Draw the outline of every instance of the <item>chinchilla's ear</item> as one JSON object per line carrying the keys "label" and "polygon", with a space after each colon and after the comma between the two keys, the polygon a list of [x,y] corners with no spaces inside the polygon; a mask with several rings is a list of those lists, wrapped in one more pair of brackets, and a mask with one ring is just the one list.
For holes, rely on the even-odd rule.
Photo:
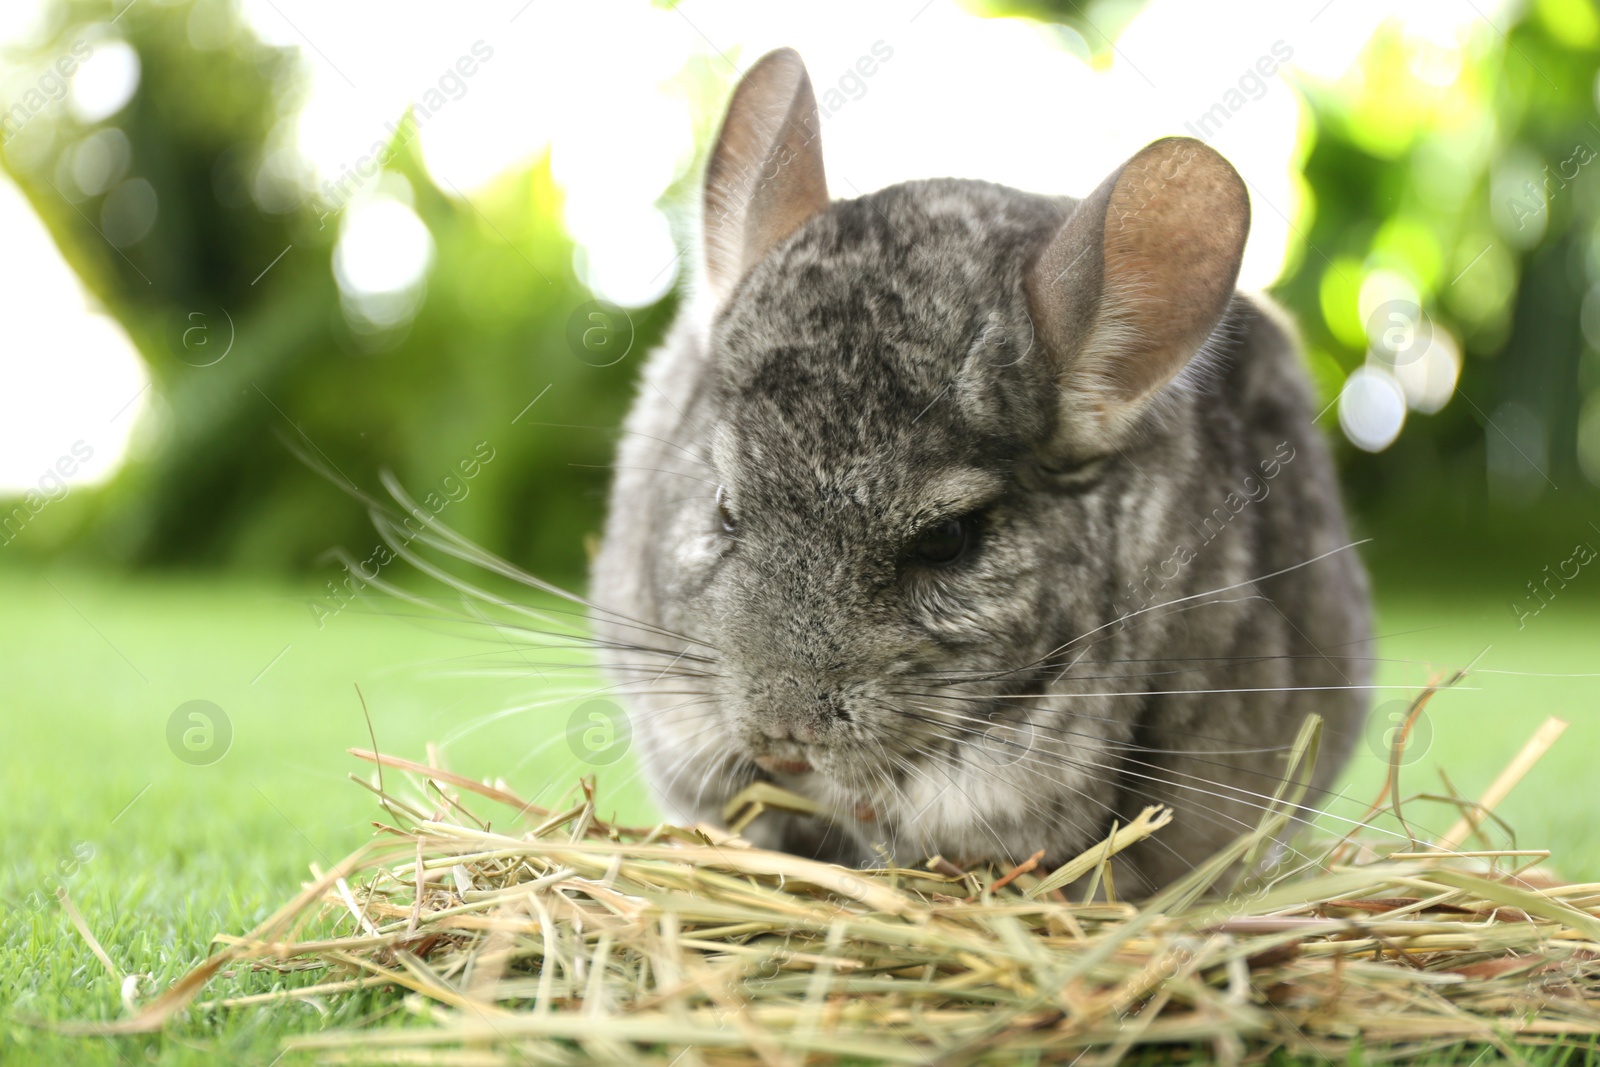
{"label": "chinchilla's ear", "polygon": [[744,274],[774,247],[829,204],[818,133],[820,124],[812,87],[800,56],[786,47],[766,54],[746,73],[736,87],[708,165],[704,194],[704,238],[708,277],[719,301],[727,298]]}
{"label": "chinchilla's ear", "polygon": [[1055,367],[1064,400],[1052,457],[1069,462],[1091,457],[1119,445],[1158,390],[1172,380],[1197,353],[1218,324],[1233,294],[1249,225],[1247,188],[1231,165],[1203,142],[1187,138],[1166,138],[1143,148],[1078,204],[1029,270],[1026,286],[1036,334]]}

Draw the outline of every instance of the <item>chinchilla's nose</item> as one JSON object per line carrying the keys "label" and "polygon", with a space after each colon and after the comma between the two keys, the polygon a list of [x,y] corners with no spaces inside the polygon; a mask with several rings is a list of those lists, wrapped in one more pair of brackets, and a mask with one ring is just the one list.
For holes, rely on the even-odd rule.
{"label": "chinchilla's nose", "polygon": [[797,741],[801,744],[815,744],[826,737],[827,731],[834,721],[845,717],[836,693],[816,693],[812,694],[787,694],[786,699],[770,702],[756,702],[754,709],[755,727],[771,741]]}
{"label": "chinchilla's nose", "polygon": [[759,729],[767,738],[776,741],[793,740],[803,743],[815,743],[818,739],[818,724],[814,718],[779,713],[764,715],[759,721]]}
{"label": "chinchilla's nose", "polygon": [[850,718],[842,694],[830,685],[807,685],[794,681],[789,685],[761,687],[752,694],[747,706],[758,730],[770,740],[779,741],[791,740],[805,744],[815,743],[823,739],[831,725]]}

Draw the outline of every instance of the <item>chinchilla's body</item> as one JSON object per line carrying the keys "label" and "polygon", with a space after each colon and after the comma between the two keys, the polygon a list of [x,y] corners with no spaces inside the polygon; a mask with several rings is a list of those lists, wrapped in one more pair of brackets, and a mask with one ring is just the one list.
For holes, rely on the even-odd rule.
{"label": "chinchilla's body", "polygon": [[1266,303],[1233,292],[1249,214],[1242,184],[1229,166],[1198,141],[1157,141],[1080,202],[954,179],[906,183],[848,201],[827,201],[808,81],[791,51],[759,62],[738,89],[708,172],[706,232],[711,301],[686,315],[648,365],[620,452],[605,539],[593,576],[596,625],[616,683],[631,705],[638,754],[670,817],[719,823],[725,802],[754,779],[768,778],[820,802],[822,817],[766,813],[745,832],[754,842],[850,863],[1043,859],[1060,863],[1154,802],[1172,806],[1176,823],[1126,854],[1139,890],[1165,883],[1254,825],[1285,773],[1288,748],[1310,712],[1327,721],[1314,789],[1325,788],[1359,734],[1368,699],[1367,580],[1347,538],[1336,482],[1291,331]]}

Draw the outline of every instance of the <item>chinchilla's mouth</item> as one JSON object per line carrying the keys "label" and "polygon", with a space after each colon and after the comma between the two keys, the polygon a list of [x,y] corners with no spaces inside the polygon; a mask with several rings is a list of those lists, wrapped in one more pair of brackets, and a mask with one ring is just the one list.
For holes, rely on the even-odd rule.
{"label": "chinchilla's mouth", "polygon": [[766,772],[778,774],[797,775],[810,773],[813,769],[812,764],[806,758],[792,757],[773,754],[754,756],[754,762]]}

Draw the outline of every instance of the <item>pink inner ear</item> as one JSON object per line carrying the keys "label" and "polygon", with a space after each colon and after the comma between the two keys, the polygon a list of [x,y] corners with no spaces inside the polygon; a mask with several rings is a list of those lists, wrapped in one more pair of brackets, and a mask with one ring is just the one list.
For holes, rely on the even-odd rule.
{"label": "pink inner ear", "polygon": [[802,69],[794,97],[765,160],[762,179],[757,181],[748,205],[741,270],[747,270],[813,216],[827,209],[828,199],[823,162],[817,137],[820,124],[811,83]]}
{"label": "pink inner ear", "polygon": [[788,48],[768,53],[751,68],[737,86],[707,168],[703,223],[707,267],[710,280],[723,296],[731,292],[745,272],[809,219],[829,206],[817,132],[820,124],[812,88],[800,56]]}
{"label": "pink inner ear", "polygon": [[1116,181],[1104,222],[1104,307],[1130,335],[1130,351],[1100,370],[1115,396],[1130,401],[1143,397],[1173,378],[1203,342],[1223,312],[1235,286],[1249,221],[1248,195],[1241,179],[1228,163],[1199,141],[1172,138],[1152,144],[1129,161]]}

